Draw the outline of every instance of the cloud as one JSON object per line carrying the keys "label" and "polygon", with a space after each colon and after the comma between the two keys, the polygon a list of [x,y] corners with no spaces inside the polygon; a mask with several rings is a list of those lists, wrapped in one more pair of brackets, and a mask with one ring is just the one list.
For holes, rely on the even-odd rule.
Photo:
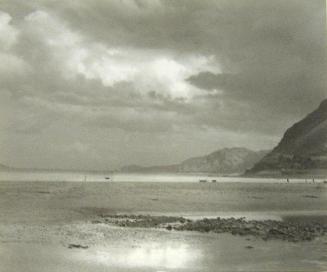
{"label": "cloud", "polygon": [[74,77],[81,75],[88,79],[100,79],[104,86],[113,87],[115,84],[123,82],[132,82],[136,90],[141,93],[148,92],[154,90],[173,97],[183,97],[187,98],[201,91],[187,82],[186,80],[189,76],[200,71],[208,71],[217,72],[219,69],[212,56],[195,56],[191,55],[180,59],[161,51],[148,52],[147,50],[136,49],[125,47],[112,47],[96,42],[92,42],[81,35],[74,32],[62,23],[55,17],[44,11],[36,11],[26,16],[27,29],[34,34],[46,49],[50,52],[51,62],[59,67],[64,77]]}
{"label": "cloud", "polygon": [[28,67],[26,63],[20,58],[12,54],[4,53],[0,52],[0,77],[5,75],[10,77],[13,74],[21,74],[28,69]]}
{"label": "cloud", "polygon": [[[244,90],[238,90],[238,94],[260,100],[267,95],[274,100],[266,105],[278,104],[286,90],[288,99],[275,112],[291,114],[295,118],[300,118],[300,111],[309,111],[326,95],[324,70],[325,66],[325,19],[324,1],[318,0],[311,3],[307,1],[258,1],[252,0],[244,2],[235,0],[227,1],[157,1],[153,3],[148,1],[112,1],[106,2],[94,0],[55,5],[44,3],[38,4],[66,21],[71,30],[78,30],[86,38],[97,41],[103,49],[84,51],[77,58],[83,74],[91,78],[99,78],[108,85],[135,77],[139,79],[139,89],[144,90],[144,85],[148,85],[155,90],[161,87],[169,94],[185,94],[187,88],[192,95],[200,93],[193,88],[199,85],[191,85],[183,78],[207,71],[228,74],[240,74],[239,89],[245,86]],[[174,70],[167,66],[168,62],[179,68],[179,72],[159,82],[153,74],[153,81],[151,86],[151,76],[145,78],[146,84],[142,84],[142,75],[148,75],[148,70],[152,71],[157,62],[166,73],[159,72],[161,76]],[[195,64],[191,65],[183,60],[184,55],[191,56],[196,60],[214,57],[210,68],[206,63],[199,67]],[[289,100],[295,95],[301,97],[290,105]],[[136,72],[139,67],[143,67],[141,75]],[[143,55],[143,60],[139,58]]]}
{"label": "cloud", "polygon": [[[1,113],[0,126],[3,158],[21,165],[37,165],[41,156],[40,145],[46,154],[42,163],[61,165],[56,161],[59,156],[64,164],[71,167],[88,166],[98,168],[138,161],[146,163],[171,163],[188,157],[205,153],[221,147],[237,145],[255,148],[272,148],[287,127],[315,108],[326,95],[325,22],[325,2],[321,0],[310,1],[302,0],[247,0],[209,0],[153,1],[137,0],[111,1],[93,0],[77,1],[5,0],[0,3],[0,106]],[[80,160],[74,162],[65,146],[72,146],[76,153],[82,150],[84,144],[88,152],[79,152]],[[25,156],[17,156],[23,149]],[[84,153],[92,154],[92,161]]]}
{"label": "cloud", "polygon": [[11,76],[11,74],[20,74],[24,72],[27,68],[27,64],[19,57],[15,55],[12,51],[12,49],[18,41],[19,35],[19,30],[11,24],[12,18],[7,12],[0,11],[0,78]]}
{"label": "cloud", "polygon": [[0,11],[0,48],[3,50],[9,50],[16,42],[18,37],[19,31],[14,27],[10,24],[11,20],[12,20],[11,16],[7,13]]}

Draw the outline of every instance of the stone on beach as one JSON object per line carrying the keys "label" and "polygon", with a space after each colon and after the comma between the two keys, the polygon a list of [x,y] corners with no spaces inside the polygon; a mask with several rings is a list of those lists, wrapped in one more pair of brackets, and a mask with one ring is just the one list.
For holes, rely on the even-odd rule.
{"label": "stone on beach", "polygon": [[295,222],[268,220],[258,221],[260,220],[247,220],[244,218],[221,218],[219,217],[211,219],[206,218],[199,220],[191,220],[180,217],[164,216],[136,215],[109,215],[105,219],[106,223],[112,223],[119,226],[124,227],[155,228],[164,228],[168,230],[185,231],[211,232],[218,233],[230,233],[233,235],[245,236],[250,235],[267,240],[277,239],[291,242],[306,241],[311,241],[317,237],[325,235],[327,231],[327,225],[322,223],[314,222],[302,223],[304,222]]}

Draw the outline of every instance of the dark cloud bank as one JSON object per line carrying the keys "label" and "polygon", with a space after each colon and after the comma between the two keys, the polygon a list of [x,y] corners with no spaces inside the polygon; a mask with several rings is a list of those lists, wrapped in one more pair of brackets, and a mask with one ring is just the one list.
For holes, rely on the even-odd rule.
{"label": "dark cloud bank", "polygon": [[4,0],[0,3],[0,159],[3,163],[26,167],[110,169],[126,164],[157,164],[174,163],[189,157],[204,154],[223,147],[242,146],[254,149],[267,149],[276,144],[287,127],[314,109],[326,97],[325,36],[325,0],[292,0],[160,1],[102,1],[98,0],[72,1],[30,1]]}

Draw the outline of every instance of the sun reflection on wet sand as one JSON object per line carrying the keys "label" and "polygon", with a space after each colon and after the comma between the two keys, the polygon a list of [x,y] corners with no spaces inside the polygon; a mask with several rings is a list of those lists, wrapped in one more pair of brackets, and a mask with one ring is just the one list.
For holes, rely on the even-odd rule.
{"label": "sun reflection on wet sand", "polygon": [[86,261],[90,261],[110,267],[142,267],[168,269],[172,269],[187,268],[196,265],[200,260],[202,255],[199,249],[193,248],[186,243],[178,242],[151,242],[147,243],[142,243],[135,246],[131,246],[130,248],[122,247],[103,248],[87,252],[87,255],[82,257]]}

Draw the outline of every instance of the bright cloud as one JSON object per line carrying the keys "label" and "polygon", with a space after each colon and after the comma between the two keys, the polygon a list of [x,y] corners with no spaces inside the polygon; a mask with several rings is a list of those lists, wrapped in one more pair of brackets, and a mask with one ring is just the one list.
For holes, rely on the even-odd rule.
{"label": "bright cloud", "polygon": [[99,79],[104,86],[112,87],[116,84],[122,82],[131,82],[135,90],[141,93],[146,93],[152,91],[171,97],[190,98],[203,91],[187,81],[187,78],[202,71],[208,71],[216,73],[220,71],[219,65],[215,64],[213,56],[191,55],[178,58],[166,52],[149,52],[146,50],[127,48],[114,48],[109,45],[106,46],[100,43],[90,42],[80,35],[71,30],[55,17],[43,11],[37,11],[28,15],[25,19],[29,25],[39,36],[43,43],[51,49],[53,61],[57,64],[62,66],[62,72],[65,77],[73,77],[81,75],[88,79]]}
{"label": "bright cloud", "polygon": [[0,77],[6,77],[14,75],[20,74],[27,68],[27,64],[23,60],[23,59],[15,55],[12,51],[12,47],[18,42],[19,30],[11,24],[12,18],[9,14],[4,12],[0,11]]}
{"label": "bright cloud", "polygon": [[11,46],[16,43],[19,32],[16,28],[11,25],[10,24],[11,20],[12,20],[11,16],[7,13],[0,11],[0,49],[6,50],[10,49]]}

